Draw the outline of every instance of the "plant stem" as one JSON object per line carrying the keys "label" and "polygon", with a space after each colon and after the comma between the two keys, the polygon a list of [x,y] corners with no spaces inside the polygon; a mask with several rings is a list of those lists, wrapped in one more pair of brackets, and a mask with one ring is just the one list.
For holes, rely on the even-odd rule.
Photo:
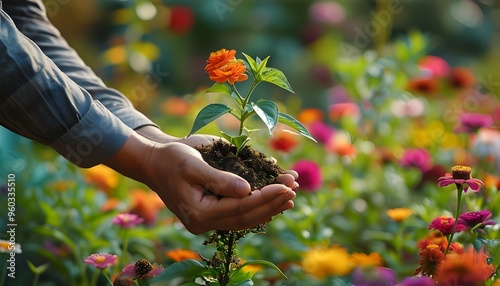
{"label": "plant stem", "polygon": [[463,190],[463,184],[457,184],[457,207],[455,216],[455,220],[453,228],[451,234],[450,233],[448,244],[444,253],[446,255],[448,252],[453,239],[454,235],[458,222],[458,218],[460,213],[461,205],[462,199],[461,201]]}
{"label": "plant stem", "polygon": [[124,235],[123,240],[122,251],[121,256],[120,256],[118,265],[119,267],[119,271],[121,271],[123,269],[124,265],[125,257],[127,253],[128,243],[128,229],[124,229]]}
{"label": "plant stem", "polygon": [[98,278],[100,273],[101,272],[96,270],[94,271],[93,272],[93,273],[90,285],[92,286],[96,286],[97,284]]}
{"label": "plant stem", "polygon": [[234,232],[230,232],[230,234],[228,240],[227,248],[227,252],[225,256],[225,271],[222,278],[220,279],[223,281],[219,281],[221,284],[221,286],[225,286],[229,283],[229,279],[231,263],[233,257],[234,239]]}
{"label": "plant stem", "polygon": [[244,122],[246,119],[246,106],[247,106],[252,93],[253,93],[253,91],[256,87],[260,81],[254,80],[244,99],[241,108],[242,106],[242,109],[240,119],[240,123],[239,134],[237,135],[241,136],[243,133]]}

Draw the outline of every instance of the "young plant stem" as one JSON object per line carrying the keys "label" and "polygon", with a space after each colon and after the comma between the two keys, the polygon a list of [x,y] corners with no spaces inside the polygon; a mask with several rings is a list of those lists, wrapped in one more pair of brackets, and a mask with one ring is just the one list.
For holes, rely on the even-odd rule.
{"label": "young plant stem", "polygon": [[234,238],[234,232],[230,232],[229,239],[228,237],[227,252],[225,258],[224,268],[225,270],[220,282],[221,286],[225,286],[229,283],[230,277],[229,279],[231,263],[233,259]]}
{"label": "young plant stem", "polygon": [[[256,87],[260,81],[254,80],[246,95],[243,100],[243,102],[241,108],[240,124],[239,133],[238,135],[240,136],[243,134],[244,126],[244,122],[246,119],[246,108],[250,99],[251,95]],[[234,84],[233,83],[233,87],[236,92],[240,98],[241,98]]]}
{"label": "young plant stem", "polygon": [[448,252],[454,236],[458,222],[458,218],[460,213],[462,198],[463,188],[463,184],[457,184],[457,205],[455,217],[455,220],[452,231],[450,235],[448,240],[448,244],[444,253],[446,255]]}
{"label": "young plant stem", "polygon": [[123,239],[122,252],[120,257],[119,258],[119,262],[118,264],[120,272],[124,267],[125,257],[127,253],[128,245],[128,237],[129,231],[128,229],[124,229],[124,235]]}

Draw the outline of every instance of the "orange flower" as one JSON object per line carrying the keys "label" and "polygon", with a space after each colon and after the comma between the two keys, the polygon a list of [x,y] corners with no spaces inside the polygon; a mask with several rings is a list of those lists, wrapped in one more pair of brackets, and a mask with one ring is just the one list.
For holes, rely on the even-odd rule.
{"label": "orange flower", "polygon": [[439,285],[466,285],[475,286],[484,285],[485,281],[495,273],[495,266],[487,263],[488,255],[483,250],[476,252],[473,247],[469,247],[465,253],[461,254],[454,254],[454,253],[447,255],[442,264],[436,269],[435,278]]}
{"label": "orange flower", "polygon": [[152,191],[148,191],[140,189],[136,189],[131,192],[132,204],[128,212],[139,215],[140,217],[144,218],[146,224],[149,225],[153,224],[156,220],[159,211],[165,207],[163,202],[156,193]]}
{"label": "orange flower", "polygon": [[317,108],[305,108],[298,114],[297,119],[300,123],[301,122],[306,125],[316,121],[323,121],[324,117],[324,113],[321,109]]}
{"label": "orange flower", "polygon": [[439,231],[432,231],[427,237],[423,239],[418,242],[418,248],[420,249],[424,249],[430,244],[434,244],[440,246],[441,251],[444,252],[448,244],[448,241],[446,237]]}
{"label": "orange flower", "polygon": [[181,97],[175,96],[170,96],[164,101],[160,104],[161,111],[168,115],[177,116],[186,116],[188,113],[190,109],[191,105],[188,101]]}
{"label": "orange flower", "polygon": [[436,78],[430,77],[423,77],[421,78],[415,78],[410,80],[407,87],[409,91],[420,92],[426,94],[432,94],[440,90],[439,82]]}
{"label": "orange flower", "polygon": [[428,244],[419,254],[419,258],[418,263],[420,266],[415,270],[414,275],[422,274],[423,275],[434,275],[437,269],[444,260],[445,256],[439,245],[433,244]]}
{"label": "orange flower", "polygon": [[457,88],[473,88],[476,83],[476,78],[472,72],[468,69],[464,67],[455,67],[453,68],[452,68],[449,76],[449,80],[452,86],[453,86]]}
{"label": "orange flower", "polygon": [[232,59],[226,64],[220,68],[210,71],[209,74],[211,80],[221,83],[228,81],[230,84],[234,84],[236,82],[240,82],[249,78],[244,72],[246,71],[246,66],[240,61],[236,59]]}
{"label": "orange flower", "polygon": [[83,170],[84,178],[87,183],[95,185],[100,189],[105,192],[109,192],[109,191],[117,186],[119,181],[119,174],[112,169],[104,165],[100,164],[91,168]]}
{"label": "orange flower", "polygon": [[205,71],[209,73],[210,77],[211,76],[213,75],[213,71],[222,67],[230,62],[230,61],[235,59],[236,50],[231,50],[221,49],[215,52],[211,52],[205,68]]}
{"label": "orange flower", "polygon": [[201,260],[199,255],[195,252],[190,250],[178,249],[173,249],[166,252],[166,256],[176,262],[182,261],[188,259]]}
{"label": "orange flower", "polygon": [[383,262],[381,255],[379,253],[375,252],[369,253],[371,254],[357,253],[356,252],[352,254],[352,258],[355,265],[363,267],[375,267],[382,266]]}
{"label": "orange flower", "polygon": [[388,216],[392,219],[397,222],[401,222],[414,213],[413,212],[411,209],[405,208],[396,208],[392,209],[388,209],[386,212]]}

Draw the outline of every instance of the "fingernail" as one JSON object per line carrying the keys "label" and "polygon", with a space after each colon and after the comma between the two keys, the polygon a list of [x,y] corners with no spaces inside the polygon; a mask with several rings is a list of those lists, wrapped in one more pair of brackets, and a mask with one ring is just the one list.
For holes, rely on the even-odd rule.
{"label": "fingernail", "polygon": [[248,183],[249,182],[238,180],[236,186],[235,194],[242,196],[246,196],[251,195],[250,187]]}

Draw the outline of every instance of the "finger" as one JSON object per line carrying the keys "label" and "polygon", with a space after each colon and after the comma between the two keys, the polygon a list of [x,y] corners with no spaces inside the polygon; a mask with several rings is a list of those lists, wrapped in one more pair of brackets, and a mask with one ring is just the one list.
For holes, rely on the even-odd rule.
{"label": "finger", "polygon": [[[265,223],[270,221],[272,217],[280,213],[293,207],[294,205],[292,200],[287,200],[281,196],[277,196],[263,204],[244,212],[244,213],[231,216],[227,216],[213,220],[212,223],[215,229],[222,230],[238,230],[252,228],[260,224]],[[223,198],[221,202],[228,199],[229,198]],[[261,191],[256,191],[253,193],[260,192]]]}
{"label": "finger", "polygon": [[203,182],[198,182],[210,191],[218,195],[226,197],[243,197],[248,196],[251,192],[251,188],[249,183],[238,175],[228,172],[218,170],[209,166],[206,171],[205,171],[199,175],[203,177]]}
{"label": "finger", "polygon": [[293,176],[295,180],[297,180],[299,176],[298,172],[297,172],[294,170],[286,170],[285,173],[288,174],[292,175]]}

